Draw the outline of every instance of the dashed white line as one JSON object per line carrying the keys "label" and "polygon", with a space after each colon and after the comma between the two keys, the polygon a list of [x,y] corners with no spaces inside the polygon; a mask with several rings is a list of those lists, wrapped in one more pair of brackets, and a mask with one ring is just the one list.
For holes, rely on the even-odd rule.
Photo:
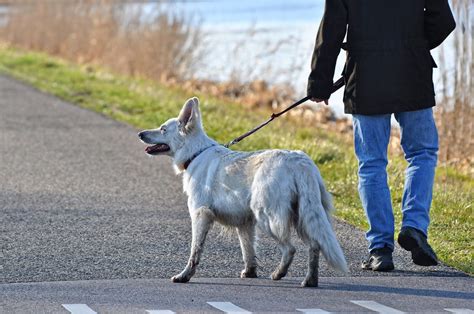
{"label": "dashed white line", "polygon": [[360,306],[379,313],[390,314],[401,314],[405,312],[403,312],[390,307],[384,305],[373,301],[357,300],[351,300],[350,302]]}
{"label": "dashed white line", "polygon": [[306,314],[329,314],[331,313],[321,309],[295,309],[298,311],[302,312]]}
{"label": "dashed white line", "polygon": [[63,307],[72,314],[98,314],[90,308],[85,304],[62,304]]}
{"label": "dashed white line", "polygon": [[[379,313],[394,314],[403,314],[404,312],[398,310],[373,301],[361,300],[351,300],[350,302],[357,305]],[[238,314],[246,313],[250,314],[252,313],[237,306],[230,302],[206,302],[211,306],[226,313],[233,314]],[[98,314],[86,304],[62,304],[63,307],[72,314]],[[455,314],[474,314],[474,310],[463,308],[444,308],[444,310]],[[297,309],[295,310],[307,314],[330,314],[330,312],[320,309]],[[175,312],[168,310],[145,310],[149,314],[175,314]]]}
{"label": "dashed white line", "polygon": [[229,302],[208,302],[206,303],[213,307],[226,313],[232,314],[235,313],[252,313],[250,312],[245,310]]}
{"label": "dashed white line", "polygon": [[459,308],[446,308],[443,310],[457,314],[474,314],[474,311],[469,309]]}

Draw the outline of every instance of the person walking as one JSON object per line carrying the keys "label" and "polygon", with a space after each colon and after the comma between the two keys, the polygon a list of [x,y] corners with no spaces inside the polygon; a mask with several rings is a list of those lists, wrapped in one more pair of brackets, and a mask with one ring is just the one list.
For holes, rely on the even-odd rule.
{"label": "person walking", "polygon": [[[402,203],[402,226],[397,240],[401,247],[411,252],[412,259],[415,264],[425,266],[437,265],[437,257],[427,241],[434,176],[437,162],[438,136],[432,109],[435,104],[435,96],[432,78],[432,72],[436,65],[429,51],[440,45],[455,28],[455,22],[447,0],[326,0],[324,15],[318,31],[312,60],[307,92],[313,101],[327,103],[331,93],[336,60],[341,48],[348,52],[343,74],[345,84],[344,97],[345,113],[352,114],[353,119],[355,152],[358,159],[359,195],[369,223],[369,229],[366,234],[369,245],[369,257],[361,263],[363,269],[377,271],[389,271],[394,269],[392,254],[394,247],[394,219],[386,172],[388,143],[390,138],[391,120],[392,113],[400,126],[402,147],[408,164],[405,175],[405,182]],[[343,43],[347,30],[347,42]]]}

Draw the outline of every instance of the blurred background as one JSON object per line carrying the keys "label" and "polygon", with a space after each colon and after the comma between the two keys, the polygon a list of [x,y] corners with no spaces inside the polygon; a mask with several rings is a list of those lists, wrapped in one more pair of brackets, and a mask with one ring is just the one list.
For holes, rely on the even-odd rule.
{"label": "blurred background", "polygon": [[[128,1],[108,0],[0,0],[0,39],[8,44],[28,50],[40,51],[82,64],[95,64],[124,75],[145,77],[170,85],[177,85],[191,91],[197,91],[239,102],[247,108],[268,107],[275,109],[305,95],[306,83],[315,36],[324,8],[324,0],[243,0],[239,1],[223,0]],[[472,0],[452,0],[451,5],[456,16],[457,29],[442,46],[432,52],[439,66],[434,75],[438,104],[436,111],[442,149],[439,156],[443,162],[472,173],[474,149],[473,102],[474,79],[473,19],[474,13]],[[342,94],[341,90],[330,98],[330,108],[314,105],[303,107],[305,118],[337,132],[351,134],[351,121],[343,115]],[[336,69],[336,80],[341,72],[345,57],[341,52]],[[397,153],[401,153],[395,140],[392,149]],[[398,132],[394,127],[393,137],[397,140]]]}

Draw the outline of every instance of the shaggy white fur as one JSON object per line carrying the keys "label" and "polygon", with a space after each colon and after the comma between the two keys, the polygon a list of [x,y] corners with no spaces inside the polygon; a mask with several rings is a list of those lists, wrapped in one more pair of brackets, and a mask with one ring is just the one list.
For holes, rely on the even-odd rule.
{"label": "shaggy white fur", "polygon": [[280,247],[282,254],[281,262],[272,275],[272,279],[278,280],[285,276],[294,256],[295,250],[291,242],[291,229],[295,228],[298,234],[309,247],[309,261],[308,272],[301,286],[318,286],[319,251],[332,267],[343,272],[349,271],[341,248],[332,229],[330,216],[333,208],[331,196],[326,190],[318,168],[306,154],[300,151],[276,150],[266,150],[254,152],[238,152],[225,148],[207,136],[203,129],[198,98],[192,98],[187,101],[178,117],[169,120],[158,129],[142,131],[139,136],[144,143],[156,145],[159,149],[148,152],[154,155],[167,155],[172,156],[176,171],[183,174],[183,188],[188,197],[188,205],[192,223],[192,241],[190,258],[184,270],[171,279],[175,282],[187,282],[195,274],[207,233],[214,221],[237,229],[245,265],[240,277],[256,277],[257,264],[255,250],[256,230],[257,226],[276,240]]}

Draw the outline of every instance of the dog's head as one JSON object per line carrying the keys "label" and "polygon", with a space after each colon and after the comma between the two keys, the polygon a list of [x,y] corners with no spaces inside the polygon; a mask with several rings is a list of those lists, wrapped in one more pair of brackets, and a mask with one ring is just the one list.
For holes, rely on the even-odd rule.
{"label": "dog's head", "polygon": [[194,97],[186,101],[178,117],[167,121],[157,129],[143,131],[138,134],[139,138],[145,143],[151,145],[146,148],[146,153],[153,156],[160,155],[165,155],[174,157],[181,148],[185,145],[186,139],[200,132],[203,132],[198,98]]}

